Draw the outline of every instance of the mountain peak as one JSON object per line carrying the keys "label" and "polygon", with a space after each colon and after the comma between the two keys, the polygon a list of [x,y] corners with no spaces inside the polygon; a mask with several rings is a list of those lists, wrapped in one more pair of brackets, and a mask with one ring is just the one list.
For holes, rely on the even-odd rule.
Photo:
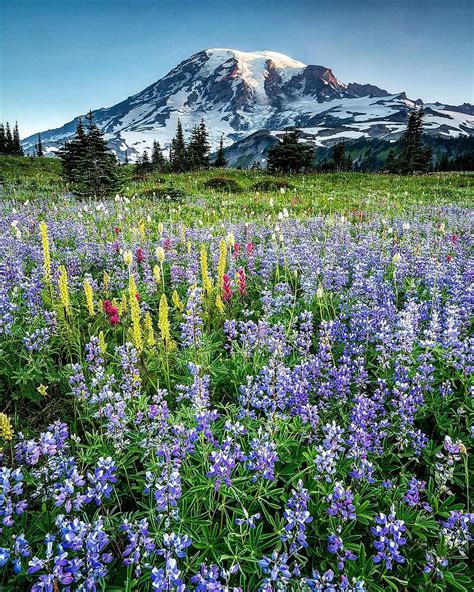
{"label": "mountain peak", "polygon": [[[330,68],[318,65],[307,65],[284,54],[268,50],[246,52],[229,48],[207,48],[183,61],[162,78],[140,92],[109,108],[99,109],[93,112],[96,124],[104,133],[110,147],[122,158],[125,152],[132,158],[150,149],[156,139],[164,149],[169,147],[179,119],[187,136],[202,119],[208,128],[212,147],[216,147],[223,135],[227,146],[265,130],[276,142],[282,129],[297,127],[316,145],[325,146],[341,139],[373,138],[396,139],[405,127],[407,112],[415,104],[403,94],[390,94],[374,85],[340,82]],[[474,124],[470,107],[460,106],[432,105],[425,118],[425,132],[450,137],[458,135],[474,135]],[[44,149],[52,153],[74,134],[77,122],[77,118],[59,128],[42,133]],[[23,140],[23,146],[28,153],[35,149],[36,135]],[[253,158],[261,160],[265,154],[259,148]]]}
{"label": "mountain peak", "polygon": [[281,53],[267,50],[263,50],[248,52],[227,48],[209,48],[202,51],[214,60],[224,62],[230,59],[235,59],[240,62],[247,63],[262,61],[270,61],[278,68],[305,68],[306,64]]}

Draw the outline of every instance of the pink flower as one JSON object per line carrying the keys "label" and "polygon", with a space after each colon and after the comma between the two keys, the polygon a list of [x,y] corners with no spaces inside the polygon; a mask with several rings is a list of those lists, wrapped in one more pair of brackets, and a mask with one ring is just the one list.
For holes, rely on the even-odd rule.
{"label": "pink flower", "polygon": [[230,280],[229,276],[226,274],[224,274],[223,279],[223,299],[227,302],[231,300],[233,294],[232,292]]}
{"label": "pink flower", "polygon": [[244,296],[246,292],[247,287],[246,284],[246,276],[244,268],[240,268],[237,272],[238,280],[239,292],[241,296]]}

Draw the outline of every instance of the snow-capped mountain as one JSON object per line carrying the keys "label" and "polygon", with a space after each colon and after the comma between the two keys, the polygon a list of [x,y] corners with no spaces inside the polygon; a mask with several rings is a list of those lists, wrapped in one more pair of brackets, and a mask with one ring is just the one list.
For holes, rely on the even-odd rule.
{"label": "snow-capped mountain", "polygon": [[[393,94],[370,84],[343,83],[336,78],[331,69],[322,66],[306,65],[285,55],[270,51],[245,52],[229,49],[206,49],[182,62],[164,77],[142,91],[111,107],[93,111],[95,122],[104,132],[111,148],[123,159],[126,152],[132,158],[150,148],[155,138],[166,149],[175,133],[178,118],[187,134],[202,118],[209,129],[212,147],[216,147],[222,135],[227,146],[236,143],[234,151],[230,149],[231,163],[235,163],[239,153],[238,146],[246,145],[248,149],[253,137],[263,130],[277,140],[283,129],[293,126],[300,128],[306,140],[320,146],[327,146],[341,139],[374,138],[397,139],[405,125],[407,112],[415,103],[403,93]],[[474,106],[467,104],[456,106],[434,103],[425,105],[425,133],[449,137],[474,134]],[[47,152],[53,152],[75,132],[77,118],[60,128],[42,132],[43,145]],[[26,152],[33,152],[36,136],[31,136],[22,141]],[[255,160],[264,161],[264,151],[255,147]]]}

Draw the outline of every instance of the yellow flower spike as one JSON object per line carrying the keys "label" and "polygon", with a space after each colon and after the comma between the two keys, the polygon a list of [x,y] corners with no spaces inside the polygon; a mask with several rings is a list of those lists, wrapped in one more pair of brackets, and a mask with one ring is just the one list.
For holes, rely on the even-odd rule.
{"label": "yellow flower spike", "polygon": [[143,220],[139,222],[139,230],[140,236],[142,239],[143,241],[145,238],[145,224]]}
{"label": "yellow flower spike", "polygon": [[138,351],[142,352],[143,346],[143,342],[140,324],[140,309],[139,304],[137,298],[137,291],[136,284],[134,279],[133,274],[130,274],[129,283],[129,301],[130,311],[132,323],[132,332],[133,340],[134,344]]}
{"label": "yellow flower spike", "polygon": [[156,263],[153,268],[153,275],[156,283],[158,287],[159,286],[161,282],[161,273],[160,268]]}
{"label": "yellow flower spike", "polygon": [[95,316],[95,312],[93,298],[93,291],[92,287],[88,278],[86,278],[83,283],[86,300],[88,310],[89,314],[91,317]]}
{"label": "yellow flower spike", "polygon": [[188,255],[192,254],[191,253],[191,241],[187,241],[186,246]]}
{"label": "yellow flower spike", "polygon": [[5,441],[10,441],[13,439],[14,433],[11,423],[10,418],[4,413],[0,413],[0,439],[3,439]]}
{"label": "yellow flower spike", "polygon": [[158,324],[160,331],[161,336],[166,350],[170,349],[172,343],[170,329],[169,312],[167,299],[165,294],[162,294],[159,304],[159,320]]}
{"label": "yellow flower spike", "polygon": [[144,323],[146,338],[147,345],[152,348],[155,344],[155,337],[154,333],[152,320],[151,316],[149,312],[148,311],[145,315],[144,319]]}
{"label": "yellow flower spike", "polygon": [[68,278],[66,269],[64,266],[60,266],[59,269],[58,287],[59,291],[60,301],[66,312],[68,315],[70,312],[70,303],[68,283]]}
{"label": "yellow flower spike", "polygon": [[158,232],[161,234],[163,234],[164,230],[164,226],[162,222],[159,222],[158,225]]}
{"label": "yellow flower spike", "polygon": [[44,278],[45,282],[50,283],[51,281],[51,262],[49,244],[48,228],[45,222],[41,221],[39,226],[43,253],[43,262]]}
{"label": "yellow flower spike", "polygon": [[223,314],[225,309],[224,306],[223,302],[221,298],[220,294],[217,294],[215,302],[215,305],[217,309],[220,314]]}
{"label": "yellow flower spike", "polygon": [[184,306],[180,299],[178,294],[176,290],[174,290],[172,294],[172,301],[174,306],[177,310],[181,312],[184,310]]}
{"label": "yellow flower spike", "polygon": [[184,225],[181,225],[180,228],[180,239],[182,244],[186,244],[186,229]]}
{"label": "yellow flower spike", "polygon": [[105,354],[107,350],[107,343],[106,343],[103,331],[101,331],[99,332],[98,341],[99,347],[102,354]]}
{"label": "yellow flower spike", "polygon": [[217,273],[218,289],[221,290],[223,285],[223,277],[225,273],[227,252],[226,241],[222,239],[219,245],[219,257],[217,269]]}
{"label": "yellow flower spike", "polygon": [[109,287],[110,283],[110,275],[106,272],[104,272],[103,277],[103,285],[104,291],[107,295]]}
{"label": "yellow flower spike", "polygon": [[209,295],[212,289],[212,285],[209,278],[208,273],[208,268],[207,251],[203,244],[201,248],[200,255],[201,272],[202,280],[202,285],[205,296]]}
{"label": "yellow flower spike", "polygon": [[122,291],[120,304],[116,306],[113,301],[114,306],[119,309],[119,314],[122,315],[126,313],[128,309],[128,303],[127,296],[125,291]]}

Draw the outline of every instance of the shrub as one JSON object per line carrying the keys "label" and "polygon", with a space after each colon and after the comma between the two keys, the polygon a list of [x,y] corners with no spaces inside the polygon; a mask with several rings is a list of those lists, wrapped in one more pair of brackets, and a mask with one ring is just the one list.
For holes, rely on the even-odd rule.
{"label": "shrub", "polygon": [[278,191],[283,188],[286,189],[292,189],[295,187],[288,182],[284,180],[272,179],[266,179],[256,182],[251,188],[257,191]]}
{"label": "shrub", "polygon": [[218,191],[224,192],[235,193],[242,191],[242,189],[238,182],[233,179],[231,179],[224,177],[214,177],[205,182],[204,187],[208,189],[214,189]]}

